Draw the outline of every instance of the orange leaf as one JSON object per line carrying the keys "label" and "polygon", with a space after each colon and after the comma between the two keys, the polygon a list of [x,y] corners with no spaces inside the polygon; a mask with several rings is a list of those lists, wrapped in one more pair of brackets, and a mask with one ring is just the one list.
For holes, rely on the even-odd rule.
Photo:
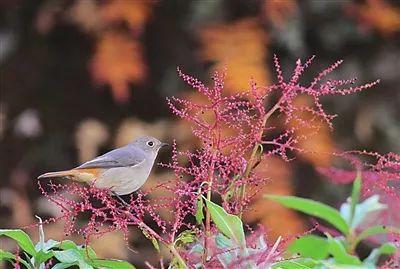
{"label": "orange leaf", "polygon": [[281,27],[285,26],[286,21],[297,9],[297,4],[295,0],[265,0],[264,2],[263,11],[266,17],[270,20],[273,25],[277,27]]}
{"label": "orange leaf", "polygon": [[131,82],[137,83],[144,80],[146,73],[146,67],[142,58],[141,50],[142,50],[140,43],[122,34],[114,32],[105,32],[98,43],[95,54],[90,63],[90,66],[92,74],[96,83],[103,84],[109,84],[111,88],[114,97],[116,101],[121,102],[125,101],[130,97],[129,84]]}
{"label": "orange leaf", "polygon": [[212,69],[220,70],[225,67],[228,67],[227,77],[225,81],[226,93],[235,93],[244,91],[249,88],[249,78],[254,78],[259,85],[268,85],[268,69],[265,64],[267,54],[266,43],[267,39],[265,33],[258,23],[253,19],[245,19],[232,24],[226,25],[220,25],[204,29],[200,32],[200,36],[203,47],[200,53],[203,60],[209,60],[215,62]]}
{"label": "orange leaf", "polygon": [[121,21],[125,21],[131,29],[136,31],[140,33],[145,23],[148,19],[151,13],[151,9],[152,1],[137,1],[117,0],[113,0],[115,1],[110,1],[102,7],[101,12],[101,16],[106,22],[111,23]]}
{"label": "orange leaf", "polygon": [[369,27],[374,28],[384,35],[390,35],[395,33],[400,30],[400,9],[392,6],[387,1],[383,0],[367,0],[365,4],[352,4],[346,6],[347,10],[350,15],[354,15],[355,14],[359,22],[361,27]]}

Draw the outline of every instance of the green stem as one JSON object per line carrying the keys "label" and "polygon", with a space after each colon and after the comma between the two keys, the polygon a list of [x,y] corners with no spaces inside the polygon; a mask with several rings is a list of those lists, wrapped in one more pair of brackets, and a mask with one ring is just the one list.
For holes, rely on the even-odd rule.
{"label": "green stem", "polygon": [[349,224],[351,226],[353,226],[353,222],[356,211],[357,203],[358,205],[359,200],[361,185],[361,170],[357,168],[357,172],[356,177],[353,183],[352,193],[351,198],[351,208]]}
{"label": "green stem", "polygon": [[352,255],[355,253],[355,249],[357,245],[357,241],[355,240],[356,238],[353,231],[350,231],[346,238],[348,249],[347,247],[347,252]]}
{"label": "green stem", "polygon": [[188,268],[188,265],[187,267],[186,263],[179,253],[176,249],[174,245],[172,243],[171,245],[167,245],[167,246],[171,251],[177,260],[180,266],[182,266],[184,268]]}
{"label": "green stem", "polygon": [[[204,242],[204,251],[202,259],[204,265],[207,261],[208,253],[208,241],[211,234],[210,229],[211,231],[211,216],[210,212],[206,206],[206,227]],[[212,157],[209,177],[208,182],[207,198],[210,202],[211,201],[212,191],[213,180],[214,166],[214,162],[216,154],[216,151],[214,150]]]}
{"label": "green stem", "polygon": [[[251,171],[253,165],[253,161],[255,158],[257,152],[260,145],[258,142],[253,149],[250,159],[247,165],[245,170],[244,177],[242,178],[247,178],[249,175]],[[240,219],[242,217],[243,209],[243,203],[242,203],[245,197],[246,191],[246,184],[243,184],[240,189],[240,201],[239,205],[240,205],[239,215]]]}
{"label": "green stem", "polygon": [[348,251],[350,254],[354,254],[356,247],[358,243],[356,239],[355,232],[355,228],[353,228],[353,223],[356,212],[356,208],[359,201],[360,192],[361,186],[361,170],[357,168],[357,174],[353,184],[351,199],[351,204],[350,217],[349,221],[350,231],[346,238],[346,240],[348,244]]}

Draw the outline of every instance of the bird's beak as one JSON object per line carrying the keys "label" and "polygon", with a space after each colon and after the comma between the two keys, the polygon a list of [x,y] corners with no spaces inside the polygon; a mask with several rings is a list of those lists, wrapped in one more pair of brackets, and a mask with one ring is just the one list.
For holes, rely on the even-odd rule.
{"label": "bird's beak", "polygon": [[161,148],[168,146],[170,145],[167,143],[161,143],[160,149]]}

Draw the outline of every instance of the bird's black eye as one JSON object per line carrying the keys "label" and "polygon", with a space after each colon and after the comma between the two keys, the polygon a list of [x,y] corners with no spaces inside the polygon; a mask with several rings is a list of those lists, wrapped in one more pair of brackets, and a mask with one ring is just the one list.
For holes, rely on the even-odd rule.
{"label": "bird's black eye", "polygon": [[152,141],[148,141],[147,144],[149,147],[153,147],[154,146],[154,142]]}

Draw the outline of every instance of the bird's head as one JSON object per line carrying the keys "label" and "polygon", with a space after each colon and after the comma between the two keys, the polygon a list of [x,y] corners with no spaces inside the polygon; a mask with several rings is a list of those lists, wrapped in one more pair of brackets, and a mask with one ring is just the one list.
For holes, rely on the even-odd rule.
{"label": "bird's head", "polygon": [[153,137],[149,136],[144,136],[136,139],[131,143],[130,144],[134,146],[138,147],[144,151],[145,152],[147,152],[157,154],[160,148],[170,145],[166,143],[164,143]]}

